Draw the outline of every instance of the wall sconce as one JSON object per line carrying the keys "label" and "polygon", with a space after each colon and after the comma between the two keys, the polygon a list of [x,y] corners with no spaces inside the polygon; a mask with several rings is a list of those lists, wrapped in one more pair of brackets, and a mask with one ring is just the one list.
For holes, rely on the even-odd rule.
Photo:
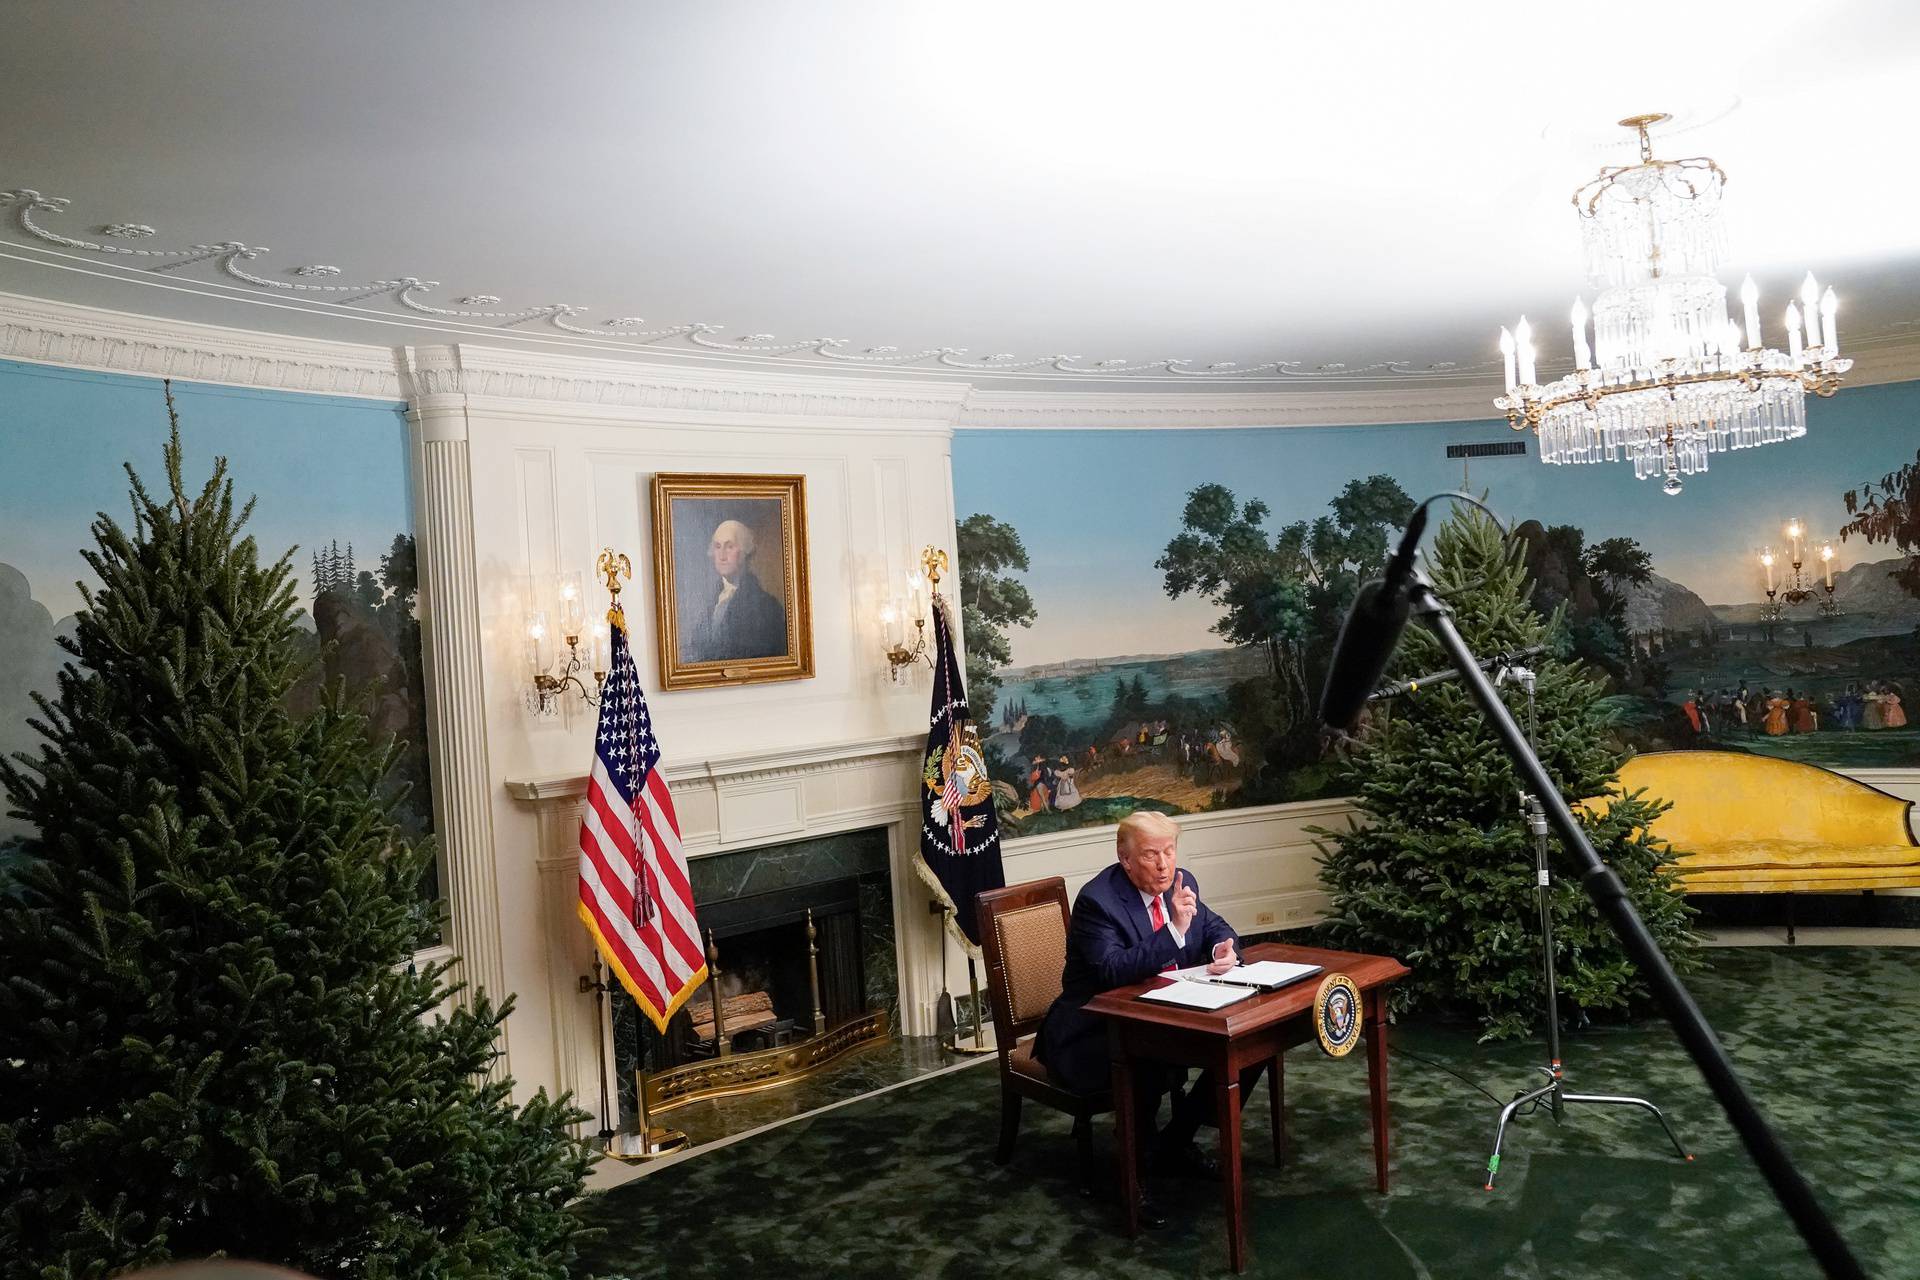
{"label": "wall sconce", "polygon": [[[908,573],[905,595],[888,600],[879,613],[891,680],[899,682],[902,670],[923,657],[932,668],[935,658],[928,652],[927,617],[930,602],[939,598],[938,587],[941,576],[949,570],[950,560],[945,551],[929,546],[920,553],[919,568]],[[912,623],[912,636],[908,635],[907,624]]]}
{"label": "wall sconce", "polygon": [[[558,575],[552,594],[552,609],[536,607],[528,612],[525,625],[527,661],[532,683],[526,697],[528,709],[542,715],[556,715],[568,687],[576,688],[589,706],[597,705],[607,675],[610,651],[610,635],[605,621],[596,623],[589,633],[586,624],[586,597],[579,572]],[[591,666],[595,686],[589,690],[580,674]],[[556,641],[564,642],[566,651],[562,662]]]}

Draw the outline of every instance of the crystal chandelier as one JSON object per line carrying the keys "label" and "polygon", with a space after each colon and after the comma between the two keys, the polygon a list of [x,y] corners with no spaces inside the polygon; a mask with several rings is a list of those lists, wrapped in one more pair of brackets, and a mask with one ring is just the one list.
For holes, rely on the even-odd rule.
{"label": "crystal chandelier", "polygon": [[1571,311],[1575,372],[1543,385],[1537,381],[1532,329],[1526,319],[1500,335],[1507,395],[1494,400],[1514,429],[1537,431],[1542,462],[1559,464],[1630,460],[1639,479],[1662,475],[1666,494],[1680,494],[1683,476],[1707,470],[1709,454],[1796,438],[1805,434],[1805,394],[1831,396],[1853,361],[1838,357],[1835,295],[1807,274],[1797,303],[1784,313],[1787,351],[1763,347],[1756,288],[1750,275],[1741,286],[1745,331],[1728,316],[1726,290],[1714,276],[1726,248],[1720,216],[1725,174],[1711,159],[1656,160],[1647,130],[1670,117],[1656,112],[1619,121],[1639,134],[1640,164],[1605,168],[1572,196],[1582,224],[1589,282],[1600,291],[1591,313],[1579,298]]}

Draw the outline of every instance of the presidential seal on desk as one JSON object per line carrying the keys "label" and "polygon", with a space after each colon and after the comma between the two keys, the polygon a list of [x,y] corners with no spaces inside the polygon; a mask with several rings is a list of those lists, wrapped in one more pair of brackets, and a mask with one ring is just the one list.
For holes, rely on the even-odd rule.
{"label": "presidential seal on desk", "polygon": [[1362,1023],[1360,994],[1354,982],[1345,974],[1334,973],[1326,976],[1317,990],[1314,1002],[1314,1024],[1321,1048],[1329,1057],[1340,1058],[1349,1054],[1358,1042]]}

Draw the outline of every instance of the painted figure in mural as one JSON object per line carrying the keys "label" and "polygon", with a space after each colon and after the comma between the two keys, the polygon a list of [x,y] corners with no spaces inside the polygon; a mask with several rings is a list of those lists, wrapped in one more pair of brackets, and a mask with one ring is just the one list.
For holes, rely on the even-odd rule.
{"label": "painted figure in mural", "polygon": [[1765,715],[1764,724],[1764,732],[1770,736],[1781,736],[1788,732],[1787,712],[1790,704],[1787,699],[1779,695],[1778,691],[1766,690],[1764,696]]}
{"label": "painted figure in mural", "polygon": [[1792,731],[1796,733],[1809,733],[1816,732],[1818,728],[1818,717],[1809,696],[1810,691],[1804,690],[1791,701]]}
{"label": "painted figure in mural", "polygon": [[1028,774],[1029,795],[1027,808],[1034,813],[1046,812],[1051,807],[1051,792],[1052,776],[1048,763],[1043,757],[1036,757],[1031,763]]}
{"label": "painted figure in mural", "polygon": [[1883,705],[1884,726],[1889,729],[1905,728],[1907,721],[1903,708],[1903,700],[1898,685],[1890,683],[1884,686]]}
{"label": "painted figure in mural", "polygon": [[787,651],[785,609],[761,584],[749,566],[756,546],[753,531],[739,521],[729,519],[717,525],[709,544],[709,559],[719,580],[714,601],[697,621],[690,653],[691,660],[703,662],[778,657]]}
{"label": "painted figure in mural", "polygon": [[1689,694],[1682,705],[1682,711],[1688,722],[1692,732],[1697,737],[1703,734],[1703,719],[1695,694]]}
{"label": "painted figure in mural", "polygon": [[1841,693],[1834,699],[1833,718],[1836,727],[1843,731],[1852,731],[1860,728],[1863,702],[1857,682],[1849,682]]}
{"label": "painted figure in mural", "polygon": [[1885,728],[1884,705],[1884,697],[1879,682],[1870,682],[1862,696],[1863,707],[1861,728],[1868,731],[1876,731]]}
{"label": "painted figure in mural", "polygon": [[1079,805],[1083,798],[1077,787],[1076,772],[1067,755],[1063,754],[1057,760],[1054,771],[1055,783],[1052,806],[1059,811],[1071,810]]}

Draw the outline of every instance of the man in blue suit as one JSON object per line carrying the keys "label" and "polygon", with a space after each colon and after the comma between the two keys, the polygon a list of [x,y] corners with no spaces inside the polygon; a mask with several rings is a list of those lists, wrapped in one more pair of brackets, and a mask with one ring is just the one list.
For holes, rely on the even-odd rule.
{"label": "man in blue suit", "polygon": [[[1075,1092],[1094,1092],[1111,1086],[1105,1020],[1084,1010],[1085,1003],[1099,993],[1138,982],[1165,970],[1202,965],[1219,974],[1238,964],[1238,938],[1231,925],[1200,902],[1194,877],[1177,867],[1178,824],[1159,812],[1140,810],[1123,819],[1117,830],[1117,861],[1082,886],[1074,905],[1060,994],[1036,1036],[1035,1055],[1054,1079]],[[1187,1069],[1138,1061],[1134,1072],[1140,1148],[1153,1170],[1218,1177],[1217,1164],[1193,1143],[1198,1126],[1210,1118],[1214,1083],[1207,1072],[1184,1094],[1180,1090]],[[1162,1094],[1174,1095],[1169,1123],[1150,1143]],[[1259,1066],[1242,1073],[1243,1096],[1258,1078]],[[1143,1219],[1153,1226],[1154,1213],[1143,1206]]]}

